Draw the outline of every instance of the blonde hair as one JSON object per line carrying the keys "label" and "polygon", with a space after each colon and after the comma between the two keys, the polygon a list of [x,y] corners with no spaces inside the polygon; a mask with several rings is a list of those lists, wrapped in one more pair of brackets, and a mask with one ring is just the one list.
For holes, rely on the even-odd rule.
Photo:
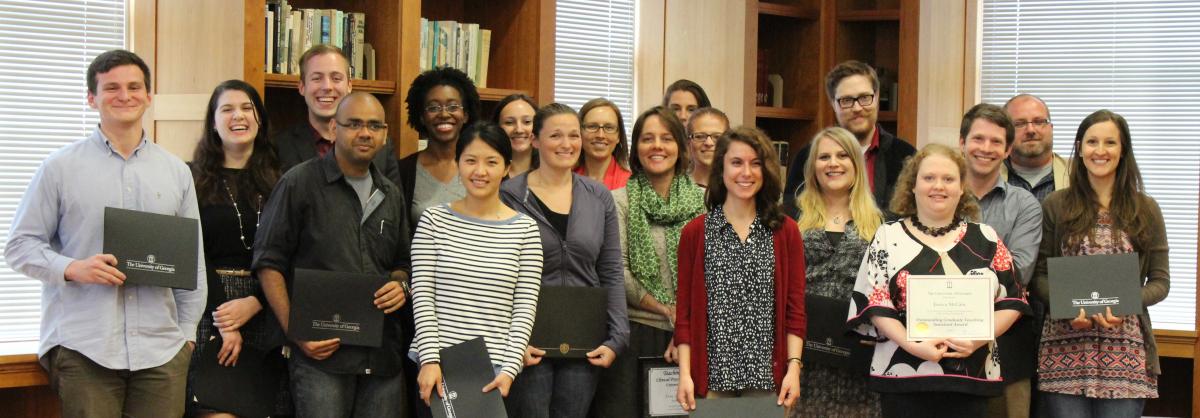
{"label": "blonde hair", "polygon": [[883,217],[872,196],[866,176],[865,163],[860,146],[854,135],[842,127],[830,127],[819,132],[812,139],[808,156],[803,167],[803,173],[805,186],[795,203],[800,210],[800,217],[797,223],[801,231],[812,229],[823,228],[828,221],[820,183],[816,180],[815,163],[818,156],[818,148],[822,140],[829,139],[850,155],[855,174],[850,189],[850,211],[859,237],[867,241],[872,240],[876,231],[883,221]]}
{"label": "blonde hair", "polygon": [[949,159],[958,167],[960,183],[963,191],[955,210],[955,215],[967,221],[978,222],[980,218],[981,210],[973,193],[966,188],[966,160],[962,153],[958,150],[942,144],[932,143],[925,146],[914,155],[909,158],[898,177],[890,203],[891,211],[897,215],[903,217],[916,216],[916,210],[915,197],[913,191],[918,173],[919,167],[923,160],[932,155],[939,155]]}

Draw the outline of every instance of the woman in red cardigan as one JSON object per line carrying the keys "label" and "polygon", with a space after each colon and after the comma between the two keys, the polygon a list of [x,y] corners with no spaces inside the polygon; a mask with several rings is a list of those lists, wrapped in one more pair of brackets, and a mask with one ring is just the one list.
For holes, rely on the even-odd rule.
{"label": "woman in red cardigan", "polygon": [[708,212],[693,220],[682,229],[678,252],[677,318],[675,340],[678,346],[680,377],[677,399],[685,410],[695,410],[695,396],[708,398],[777,395],[777,404],[790,407],[799,396],[802,350],[806,324],[804,305],[805,262],[800,234],[795,222],[784,214],[779,204],[782,188],[779,161],[771,142],[761,130],[740,126],[723,135],[716,148],[706,201]]}

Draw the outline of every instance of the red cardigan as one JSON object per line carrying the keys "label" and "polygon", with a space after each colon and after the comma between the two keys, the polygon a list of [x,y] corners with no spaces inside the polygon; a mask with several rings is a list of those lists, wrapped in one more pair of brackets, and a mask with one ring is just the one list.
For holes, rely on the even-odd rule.
{"label": "red cardigan", "polygon": [[[676,330],[674,337],[676,344],[688,344],[690,348],[691,375],[695,388],[695,394],[698,398],[706,396],[708,388],[707,335],[707,300],[704,265],[705,255],[705,215],[701,215],[687,224],[682,230],[678,250],[678,274]],[[773,354],[773,375],[776,388],[779,388],[787,365],[787,334],[806,337],[806,318],[804,301],[805,271],[805,259],[802,240],[797,225],[792,219],[785,217],[779,228],[773,232],[775,267],[775,321],[776,325]]]}

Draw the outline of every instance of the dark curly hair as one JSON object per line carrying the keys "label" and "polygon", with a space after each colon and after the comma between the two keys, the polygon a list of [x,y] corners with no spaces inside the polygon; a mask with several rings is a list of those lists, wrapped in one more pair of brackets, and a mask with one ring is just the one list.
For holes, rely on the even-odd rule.
{"label": "dark curly hair", "polygon": [[706,208],[710,211],[719,205],[724,205],[728,191],[724,183],[724,158],[731,144],[737,142],[747,145],[753,149],[762,164],[762,186],[755,196],[756,209],[761,220],[770,230],[775,231],[782,225],[785,216],[781,204],[783,184],[782,169],[772,141],[764,132],[755,127],[739,126],[724,133],[717,143],[705,198]]}
{"label": "dark curly hair", "polygon": [[418,132],[420,138],[429,138],[428,132],[422,121],[427,94],[434,88],[440,86],[449,86],[458,90],[462,97],[462,105],[467,116],[467,123],[482,121],[480,99],[477,88],[471,79],[462,71],[449,67],[439,67],[424,72],[415,78],[410,87],[405,100],[407,111],[408,125]]}
{"label": "dark curly hair", "polygon": [[259,124],[258,131],[253,143],[252,153],[246,166],[236,178],[231,178],[230,188],[235,190],[251,190],[265,199],[269,195],[280,175],[280,170],[275,147],[268,139],[269,123],[264,104],[256,89],[244,81],[235,79],[222,82],[213,91],[206,109],[204,130],[193,156],[192,169],[198,200],[203,203],[222,203],[228,201],[228,194],[220,183],[223,179],[222,168],[226,159],[221,139],[217,131],[215,114],[221,96],[228,91],[240,91],[245,93],[253,104]]}

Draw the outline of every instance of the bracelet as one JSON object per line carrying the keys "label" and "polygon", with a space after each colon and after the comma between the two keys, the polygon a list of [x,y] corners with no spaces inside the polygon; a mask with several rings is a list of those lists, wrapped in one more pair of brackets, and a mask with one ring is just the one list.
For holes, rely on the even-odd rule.
{"label": "bracelet", "polygon": [[792,357],[787,359],[788,363],[796,362],[802,369],[803,365],[802,360],[800,357]]}

